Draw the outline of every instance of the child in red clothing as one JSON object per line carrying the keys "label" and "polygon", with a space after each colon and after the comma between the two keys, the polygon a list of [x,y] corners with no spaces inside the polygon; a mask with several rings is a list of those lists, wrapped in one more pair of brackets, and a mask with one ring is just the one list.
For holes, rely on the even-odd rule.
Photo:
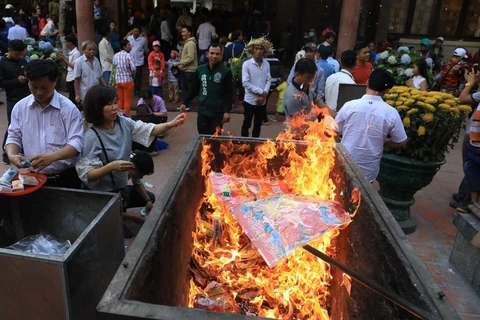
{"label": "child in red clothing", "polygon": [[162,73],[162,77],[165,69],[165,58],[164,54],[160,51],[160,42],[157,40],[152,43],[153,50],[148,56],[148,63],[149,71],[155,71],[154,62],[155,58],[160,60],[160,72]]}

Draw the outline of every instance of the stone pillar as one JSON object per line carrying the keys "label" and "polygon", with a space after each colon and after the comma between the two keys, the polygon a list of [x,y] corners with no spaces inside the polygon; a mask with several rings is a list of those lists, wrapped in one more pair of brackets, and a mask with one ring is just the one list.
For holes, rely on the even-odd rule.
{"label": "stone pillar", "polygon": [[375,39],[376,43],[381,42],[379,41],[384,41],[388,33],[389,21],[391,6],[391,1],[382,0],[380,5],[379,19],[378,22],[376,35]]}
{"label": "stone pillar", "polygon": [[76,1],[76,9],[77,25],[78,43],[78,47],[81,51],[81,45],[84,41],[89,40],[94,40],[94,33],[95,27],[93,11],[93,1],[85,0],[81,1]]}
{"label": "stone pillar", "polygon": [[356,41],[361,9],[361,0],[343,0],[340,22],[340,26],[338,36],[337,57],[341,57],[341,53],[346,50],[353,49],[355,45]]}

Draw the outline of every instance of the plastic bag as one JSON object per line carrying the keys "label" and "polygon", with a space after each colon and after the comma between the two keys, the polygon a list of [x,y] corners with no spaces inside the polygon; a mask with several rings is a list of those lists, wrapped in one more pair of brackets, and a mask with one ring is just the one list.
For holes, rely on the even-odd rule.
{"label": "plastic bag", "polygon": [[6,248],[8,249],[30,253],[44,255],[63,256],[68,250],[71,246],[70,240],[63,241],[56,238],[48,234],[44,233],[39,234],[26,237],[20,241]]}

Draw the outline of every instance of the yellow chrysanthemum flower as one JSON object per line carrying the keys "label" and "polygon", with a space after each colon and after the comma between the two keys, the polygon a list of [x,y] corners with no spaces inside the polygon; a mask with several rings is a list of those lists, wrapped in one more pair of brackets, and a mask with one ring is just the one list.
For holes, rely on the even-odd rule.
{"label": "yellow chrysanthemum flower", "polygon": [[425,98],[425,102],[429,104],[436,104],[438,101],[436,98],[430,97],[426,99]]}
{"label": "yellow chrysanthemum flower", "polygon": [[403,120],[403,124],[405,128],[409,128],[411,123],[411,119],[409,117],[405,117]]}
{"label": "yellow chrysanthemum flower", "polygon": [[413,94],[409,97],[412,99],[416,100],[422,97],[420,96],[422,95],[417,94]]}
{"label": "yellow chrysanthemum flower", "polygon": [[418,109],[417,108],[414,108],[410,109],[407,113],[407,115],[411,115],[417,113],[418,111]]}
{"label": "yellow chrysanthemum flower", "polygon": [[426,113],[422,116],[422,120],[426,122],[430,122],[433,121],[434,117],[433,113]]}
{"label": "yellow chrysanthemum flower", "polygon": [[450,105],[443,103],[441,104],[439,104],[439,108],[443,111],[450,111],[451,108]]}
{"label": "yellow chrysanthemum flower", "polygon": [[399,100],[398,99],[395,103],[396,106],[399,106],[403,105],[403,102]]}
{"label": "yellow chrysanthemum flower", "polygon": [[472,109],[470,106],[466,105],[459,105],[457,109],[461,112],[465,114],[471,113]]}
{"label": "yellow chrysanthemum flower", "polygon": [[455,106],[456,104],[455,100],[451,99],[448,99],[444,101],[444,103],[449,105],[451,106]]}
{"label": "yellow chrysanthemum flower", "polygon": [[399,112],[404,111],[410,109],[406,106],[403,105],[401,106],[396,107],[396,110]]}
{"label": "yellow chrysanthemum flower", "polygon": [[415,102],[415,100],[413,99],[407,99],[404,103],[405,106],[409,106]]}
{"label": "yellow chrysanthemum flower", "polygon": [[431,112],[435,112],[436,110],[436,109],[433,105],[426,103],[428,104],[425,104],[424,108],[427,110]]}
{"label": "yellow chrysanthemum flower", "polygon": [[417,105],[421,107],[425,108],[426,104],[426,103],[421,101],[417,101]]}
{"label": "yellow chrysanthemum flower", "polygon": [[393,100],[386,100],[386,103],[390,105],[391,106],[395,106],[395,101]]}
{"label": "yellow chrysanthemum flower", "polygon": [[406,92],[400,94],[401,97],[410,98],[411,94],[410,96],[410,93]]}
{"label": "yellow chrysanthemum flower", "polygon": [[422,136],[426,134],[425,133],[426,130],[424,126],[419,126],[418,130],[417,131],[418,136]]}

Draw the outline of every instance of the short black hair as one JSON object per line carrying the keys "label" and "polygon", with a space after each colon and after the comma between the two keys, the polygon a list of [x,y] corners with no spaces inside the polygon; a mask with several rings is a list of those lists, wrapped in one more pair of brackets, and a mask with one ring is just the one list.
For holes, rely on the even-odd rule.
{"label": "short black hair", "polygon": [[136,170],[140,172],[141,174],[146,175],[150,175],[154,173],[154,163],[151,155],[148,153],[144,151],[137,151],[134,153],[132,153],[130,161],[134,164]]}
{"label": "short black hair", "polygon": [[351,68],[355,67],[356,63],[356,55],[355,51],[351,50],[344,50],[346,51],[342,52],[341,59],[341,63],[344,68]]}
{"label": "short black hair", "polygon": [[58,77],[59,72],[56,64],[53,60],[39,59],[30,61],[25,68],[25,75],[28,80],[36,80],[45,76],[48,76],[49,81],[56,81]]}
{"label": "short black hair", "polygon": [[151,99],[153,96],[153,94],[151,90],[146,89],[141,92],[141,98],[144,99]]}
{"label": "short black hair", "polygon": [[391,89],[395,84],[395,79],[393,75],[388,71],[384,69],[380,68],[379,69],[375,69],[371,74],[368,81],[368,88],[375,91],[382,92],[388,89]]}
{"label": "short black hair", "polygon": [[120,42],[120,46],[123,50],[129,43],[129,40],[125,39],[122,39]]}
{"label": "short black hair", "polygon": [[328,39],[336,36],[335,35],[333,32],[327,32],[325,35],[325,39]]}
{"label": "short black hair", "polygon": [[9,41],[8,48],[14,51],[21,52],[23,52],[24,51],[26,47],[25,43],[21,40],[15,39],[17,40],[13,40]]}
{"label": "short black hair", "polygon": [[193,30],[192,26],[187,26],[189,25],[185,26],[184,25],[183,29],[187,29],[187,31],[188,31],[192,34],[193,34]]}
{"label": "short black hair", "polygon": [[21,16],[18,16],[14,18],[14,20],[15,24],[20,25],[23,23],[23,20]]}
{"label": "short black hair", "polygon": [[78,41],[77,37],[73,34],[72,34],[65,36],[65,41],[72,43],[76,48],[78,45]]}
{"label": "short black hair", "polygon": [[223,48],[220,44],[216,42],[212,42],[208,47],[207,49],[207,53],[209,52],[210,48],[213,48],[211,47],[215,48],[219,47],[221,52],[223,52]]}
{"label": "short black hair", "polygon": [[354,51],[357,53],[361,50],[365,48],[368,48],[368,44],[361,42],[363,43],[360,43],[356,45],[355,44]]}
{"label": "short black hair", "polygon": [[305,58],[299,59],[295,65],[295,73],[304,74],[315,74],[317,71],[317,67],[315,63],[312,59]]}
{"label": "short black hair", "polygon": [[102,126],[105,120],[103,111],[104,107],[113,101],[117,96],[117,92],[113,89],[109,87],[99,86],[101,85],[95,85],[88,90],[83,103],[84,107],[85,120],[90,123],[96,126]]}
{"label": "short black hair", "polygon": [[241,30],[235,30],[233,33],[232,39],[233,38],[235,40],[236,40],[243,34]]}
{"label": "short black hair", "polygon": [[103,25],[102,25],[99,30],[99,34],[103,37],[107,36],[110,32],[110,30],[109,26]]}
{"label": "short black hair", "polygon": [[329,46],[323,46],[323,45],[319,47],[318,51],[322,60],[327,60],[329,56],[330,56],[332,52],[332,48]]}

